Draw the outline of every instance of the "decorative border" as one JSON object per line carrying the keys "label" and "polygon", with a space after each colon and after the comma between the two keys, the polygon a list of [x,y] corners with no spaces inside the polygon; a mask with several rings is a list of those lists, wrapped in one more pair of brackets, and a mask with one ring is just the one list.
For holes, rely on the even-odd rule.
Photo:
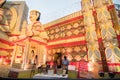
{"label": "decorative border", "polygon": [[10,42],[6,40],[0,38],[0,42],[4,43],[10,46],[14,46],[14,43],[12,42]]}
{"label": "decorative border", "polygon": [[63,21],[53,25],[49,26],[46,28],[44,29],[46,30],[51,29],[49,28],[55,27],[59,25],[71,22],[78,19],[83,19],[84,18],[83,15],[80,15],[80,16],[73,18],[72,18],[68,20]]}
{"label": "decorative border", "polygon": [[47,46],[48,49],[56,48],[61,47],[66,47],[79,45],[86,44],[86,43],[85,39],[84,41],[79,41],[67,43],[59,44]]}
{"label": "decorative border", "polygon": [[76,36],[72,36],[63,38],[52,40],[48,40],[48,42],[53,42],[63,40],[75,38],[82,37],[86,35],[84,34],[80,34]]}
{"label": "decorative border", "polygon": [[29,38],[29,41],[32,41],[42,45],[47,45],[47,43],[41,42],[40,41]]}
{"label": "decorative border", "polygon": [[14,49],[10,49],[0,48],[1,52],[2,51],[12,52],[13,50]]}

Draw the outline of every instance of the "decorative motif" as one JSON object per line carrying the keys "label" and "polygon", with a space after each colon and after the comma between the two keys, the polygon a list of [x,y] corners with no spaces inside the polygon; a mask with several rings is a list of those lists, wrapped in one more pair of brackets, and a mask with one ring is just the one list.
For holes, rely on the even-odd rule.
{"label": "decorative motif", "polygon": [[80,31],[77,29],[75,30],[74,30],[73,34],[78,35]]}
{"label": "decorative motif", "polygon": [[71,30],[70,32],[69,30],[66,34],[67,36],[71,36],[72,34]]}
{"label": "decorative motif", "polygon": [[67,25],[67,28],[68,30],[72,28],[72,26],[71,25]]}
{"label": "decorative motif", "polygon": [[82,11],[84,12],[89,10],[92,9],[92,5],[91,0],[82,0]]}
{"label": "decorative motif", "polygon": [[75,58],[78,62],[79,61],[81,60],[81,56],[80,55],[76,55]]}
{"label": "decorative motif", "polygon": [[93,0],[93,1],[95,8],[99,8],[103,6],[104,6],[104,4],[106,0]]}
{"label": "decorative motif", "polygon": [[74,49],[74,51],[79,52],[80,51],[80,47],[76,46]]}
{"label": "decorative motif", "polygon": [[104,7],[101,7],[97,9],[96,8],[97,13],[97,17],[99,22],[103,22],[104,23],[111,19],[111,17],[109,11],[108,11],[106,6],[102,6]]}
{"label": "decorative motif", "polygon": [[73,26],[75,28],[79,27],[79,24],[78,23],[74,23]]}
{"label": "decorative motif", "polygon": [[84,13],[83,12],[84,18],[84,25],[87,27],[93,26],[91,25],[95,23],[93,15],[93,12],[92,11],[88,11]]}
{"label": "decorative motif", "polygon": [[[114,46],[111,44],[105,49],[105,51],[107,60],[111,60],[113,62],[117,62],[115,61],[120,60],[120,56],[119,52],[120,54],[120,49],[118,47]],[[114,56],[114,60],[113,58]]]}
{"label": "decorative motif", "polygon": [[59,30],[57,27],[55,30],[56,33],[60,31]]}
{"label": "decorative motif", "polygon": [[60,37],[59,36],[57,33],[55,36],[56,39]]}
{"label": "decorative motif", "polygon": [[54,32],[53,28],[50,32],[52,35]]}

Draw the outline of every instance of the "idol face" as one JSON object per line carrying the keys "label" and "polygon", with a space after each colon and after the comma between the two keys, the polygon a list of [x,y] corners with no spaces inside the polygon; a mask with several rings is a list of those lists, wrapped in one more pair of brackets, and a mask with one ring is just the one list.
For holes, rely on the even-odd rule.
{"label": "idol face", "polygon": [[31,11],[30,13],[30,17],[29,18],[31,22],[37,21],[38,16],[36,11]]}

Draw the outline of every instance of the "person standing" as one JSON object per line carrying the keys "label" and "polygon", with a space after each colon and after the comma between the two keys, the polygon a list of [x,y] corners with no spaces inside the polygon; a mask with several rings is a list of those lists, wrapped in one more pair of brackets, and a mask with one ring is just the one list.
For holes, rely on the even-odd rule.
{"label": "person standing", "polygon": [[66,73],[68,73],[68,69],[69,61],[65,55],[64,58],[62,62],[63,66],[64,67],[62,68],[66,70]]}
{"label": "person standing", "polygon": [[37,69],[38,65],[38,55],[35,55],[34,62],[34,63],[36,66]]}
{"label": "person standing", "polygon": [[61,61],[60,57],[57,59],[57,69],[63,68],[62,67]]}

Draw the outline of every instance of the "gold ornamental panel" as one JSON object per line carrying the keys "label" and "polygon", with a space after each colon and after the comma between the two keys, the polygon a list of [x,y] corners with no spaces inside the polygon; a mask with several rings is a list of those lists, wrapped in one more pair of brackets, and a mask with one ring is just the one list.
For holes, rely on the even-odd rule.
{"label": "gold ornamental panel", "polygon": [[62,37],[65,37],[67,35],[64,33],[63,32]]}
{"label": "gold ornamental panel", "polygon": [[92,9],[92,5],[91,0],[82,0],[82,11],[84,12],[89,10]]}
{"label": "gold ornamental panel", "polygon": [[75,60],[80,61],[81,60],[81,56],[80,55],[76,55],[74,59],[77,59]]}
{"label": "gold ornamental panel", "polygon": [[68,30],[72,28],[72,26],[71,25],[67,25],[67,28]]}
{"label": "gold ornamental panel", "polygon": [[90,26],[94,23],[95,23],[93,15],[93,11],[87,11],[87,12],[83,14],[84,18],[84,25]]}
{"label": "gold ornamental panel", "polygon": [[107,4],[109,5],[113,5],[113,0],[107,0]]}
{"label": "gold ornamental panel", "polygon": [[56,39],[59,38],[59,34],[56,34],[55,37]]}
{"label": "gold ornamental panel", "polygon": [[73,24],[74,29],[75,28],[79,27],[79,22],[78,24],[77,22]]}
{"label": "gold ornamental panel", "polygon": [[85,34],[85,29],[83,28],[78,28],[78,31],[83,34],[84,32]]}
{"label": "gold ornamental panel", "polygon": [[71,36],[73,34],[71,33],[73,32],[70,31],[66,32],[67,37],[68,36]]}
{"label": "gold ornamental panel", "polygon": [[76,46],[74,49],[74,51],[79,52],[81,50],[80,47]]}
{"label": "gold ornamental panel", "polygon": [[97,13],[97,18],[99,22],[103,22],[103,23],[109,20],[110,18],[111,20],[111,17],[109,12],[106,6],[102,6],[101,8],[96,9]]}
{"label": "gold ornamental panel", "polygon": [[79,26],[83,26],[84,24],[83,19],[79,24]]}
{"label": "gold ornamental panel", "polygon": [[97,8],[99,8],[103,6],[105,1],[107,0],[93,0],[94,6]]}
{"label": "gold ornamental panel", "polygon": [[52,29],[50,33],[52,34],[56,31],[53,30]]}
{"label": "gold ornamental panel", "polygon": [[62,36],[63,34],[63,33],[59,33],[60,38],[61,37],[64,37]]}
{"label": "gold ornamental panel", "polygon": [[59,27],[58,29],[57,27],[55,30],[56,33],[60,31]]}
{"label": "gold ornamental panel", "polygon": [[65,53],[66,51],[64,47],[61,51],[63,52],[61,53]]}
{"label": "gold ornamental panel", "polygon": [[54,39],[54,35],[52,35],[51,34],[50,39]]}
{"label": "gold ornamental panel", "polygon": [[78,35],[80,31],[77,29],[75,30],[74,30],[73,34]]}
{"label": "gold ornamental panel", "polygon": [[72,52],[72,47],[68,47],[67,50],[67,52]]}
{"label": "gold ornamental panel", "polygon": [[62,27],[62,31],[65,31],[67,29],[64,27]]}
{"label": "gold ornamental panel", "polygon": [[86,49],[87,51],[86,46],[82,46],[81,50],[82,49],[84,51],[86,51]]}

